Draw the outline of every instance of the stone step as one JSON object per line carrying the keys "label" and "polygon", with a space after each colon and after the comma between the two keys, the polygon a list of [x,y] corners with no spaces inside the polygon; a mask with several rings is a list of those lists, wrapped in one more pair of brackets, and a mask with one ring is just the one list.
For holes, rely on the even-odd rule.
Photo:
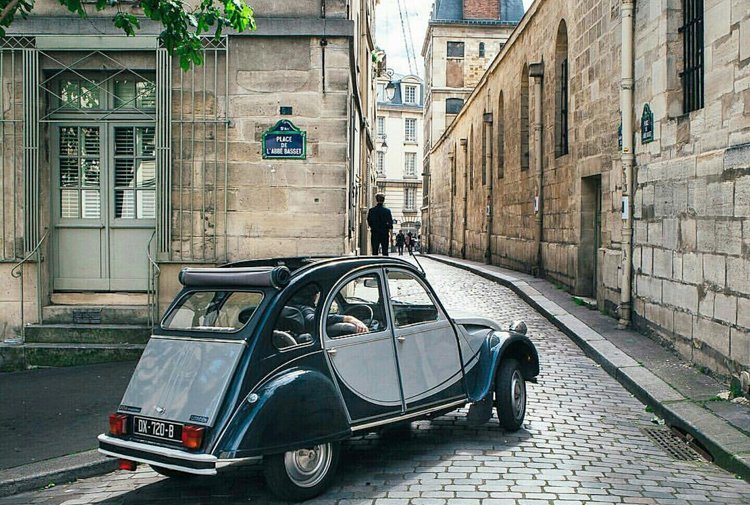
{"label": "stone step", "polygon": [[37,367],[57,367],[85,365],[117,361],[133,361],[138,360],[146,345],[138,344],[72,344],[68,343],[50,344],[28,344],[14,345],[0,344],[0,371],[14,371]]}
{"label": "stone step", "polygon": [[148,325],[149,307],[145,305],[50,305],[43,308],[43,320],[45,324],[65,324],[92,325],[96,324]]}
{"label": "stone step", "polygon": [[122,305],[148,305],[148,295],[144,293],[116,292],[67,292],[65,293],[53,293],[51,296],[51,303],[55,305],[95,305],[99,306],[106,305]]}
{"label": "stone step", "polygon": [[95,325],[91,324],[86,325],[78,324],[32,324],[25,327],[25,344],[50,344],[54,343],[63,344],[145,344],[151,336],[151,328],[146,325],[102,324]]}

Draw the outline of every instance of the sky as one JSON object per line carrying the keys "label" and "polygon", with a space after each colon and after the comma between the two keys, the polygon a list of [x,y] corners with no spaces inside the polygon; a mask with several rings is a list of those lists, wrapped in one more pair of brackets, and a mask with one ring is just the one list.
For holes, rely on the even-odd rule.
{"label": "sky", "polygon": [[[422,78],[424,73],[424,64],[421,55],[421,51],[432,6],[433,0],[380,0],[376,13],[376,45],[385,51],[387,55],[387,65],[397,74],[408,74],[415,73]],[[405,47],[403,31],[398,7],[399,3],[408,15],[409,25],[414,52],[416,60],[416,69],[413,62],[410,69]],[[523,0],[524,5],[527,10],[533,0]],[[409,34],[407,30],[407,40]]]}

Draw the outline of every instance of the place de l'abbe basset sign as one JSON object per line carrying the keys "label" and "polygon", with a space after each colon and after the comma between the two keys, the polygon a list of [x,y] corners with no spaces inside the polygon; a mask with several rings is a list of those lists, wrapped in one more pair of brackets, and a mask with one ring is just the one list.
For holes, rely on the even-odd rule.
{"label": "place de l'abbe basset sign", "polygon": [[280,120],[271,128],[263,133],[262,142],[263,146],[262,157],[265,159],[306,159],[306,131],[299,130],[290,120]]}

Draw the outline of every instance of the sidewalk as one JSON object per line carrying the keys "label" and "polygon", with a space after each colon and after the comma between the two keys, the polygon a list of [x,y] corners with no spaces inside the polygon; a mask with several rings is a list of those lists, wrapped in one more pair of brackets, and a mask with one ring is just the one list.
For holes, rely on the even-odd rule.
{"label": "sidewalk", "polygon": [[37,369],[0,374],[0,497],[110,471],[116,467],[116,462],[98,453],[96,436],[107,429],[107,415],[116,409],[135,367],[135,362],[118,362],[72,367]]}
{"label": "sidewalk", "polygon": [[666,423],[690,435],[711,453],[716,464],[750,481],[750,403],[745,398],[733,402],[718,400],[718,395],[729,390],[726,386],[680,359],[677,355],[646,336],[631,330],[618,330],[616,320],[574,302],[572,295],[556,287],[550,282],[525,274],[477,262],[430,254],[421,256],[467,270],[508,287],[553,323],[635,396],[652,408],[655,414],[664,419]]}

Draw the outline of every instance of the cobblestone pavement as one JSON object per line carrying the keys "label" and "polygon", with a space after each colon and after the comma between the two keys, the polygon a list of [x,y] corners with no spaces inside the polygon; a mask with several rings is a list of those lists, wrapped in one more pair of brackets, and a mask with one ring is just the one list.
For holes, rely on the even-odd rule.
{"label": "cobblestone pavement", "polygon": [[[506,288],[456,268],[423,259],[430,280],[447,307],[488,315],[505,325],[514,319],[523,318],[540,352],[542,367],[538,384],[528,384],[529,402],[525,428],[515,434],[503,433],[495,418],[487,425],[472,427],[465,423],[465,410],[431,421],[412,423],[411,430],[353,440],[345,447],[336,483],[325,495],[307,504],[430,505],[506,505],[664,504],[750,504],[750,485],[709,463],[675,460],[647,437],[642,428],[657,428],[646,408],[584,354],[571,341]],[[258,504],[273,503],[258,470],[246,467],[228,470],[218,478],[192,478],[186,481],[164,479],[143,465],[136,473],[119,472],[0,500],[0,505],[31,504],[210,504]]]}

